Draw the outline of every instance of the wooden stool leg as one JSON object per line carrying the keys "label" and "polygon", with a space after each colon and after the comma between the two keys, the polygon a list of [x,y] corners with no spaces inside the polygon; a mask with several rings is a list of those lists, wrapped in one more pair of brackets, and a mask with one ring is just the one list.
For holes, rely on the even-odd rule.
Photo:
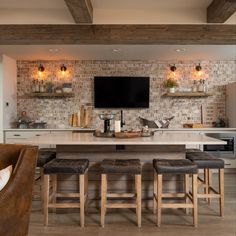
{"label": "wooden stool leg", "polygon": [[82,174],[79,176],[80,186],[80,191],[79,189],[80,193],[80,223],[81,227],[84,227],[84,209],[85,205],[84,202],[85,204],[84,199],[84,191],[85,193],[84,189],[85,190],[84,186],[85,188],[84,183],[85,183],[84,178],[84,174]]}
{"label": "wooden stool leg", "polygon": [[158,174],[157,177],[157,185],[158,183],[157,188],[157,226],[160,227],[161,221],[161,213],[162,197],[162,174]]}
{"label": "wooden stool leg", "polygon": [[48,211],[49,195],[49,175],[44,175],[44,182],[43,186],[44,190],[44,225],[47,226],[48,224]]}
{"label": "wooden stool leg", "polygon": [[192,179],[192,191],[193,195],[192,193],[193,207],[193,224],[196,228],[198,225],[198,202],[197,193],[198,187],[197,176],[198,176],[197,174],[193,174]]}
{"label": "wooden stool leg", "polygon": [[156,214],[157,206],[157,204],[155,196],[157,196],[157,174],[155,168],[154,171],[154,183],[153,181],[154,185],[153,187],[154,187],[153,202],[153,214]]}
{"label": "wooden stool leg", "polygon": [[101,179],[101,226],[104,227],[105,223],[105,217],[106,209],[107,193],[107,176],[106,174],[102,174]]}
{"label": "wooden stool leg", "polygon": [[[204,192],[205,194],[209,194],[209,181],[208,183],[209,179],[208,173],[209,175],[208,169],[204,169],[204,185],[205,183]],[[209,202],[207,197],[206,199],[205,197],[205,201],[208,201]]]}
{"label": "wooden stool leg", "polygon": [[[189,198],[188,198],[187,194],[189,194],[189,174],[187,174],[184,176],[185,180],[185,195],[186,193],[185,199],[185,203],[188,203],[189,202]],[[190,210],[189,212],[189,208],[185,208],[186,215],[187,214],[189,214]]]}
{"label": "wooden stool leg", "polygon": [[44,211],[44,202],[43,204],[44,200],[44,188],[43,190],[44,182],[44,172],[43,168],[40,167],[40,190],[41,204],[41,209],[43,213]]}
{"label": "wooden stool leg", "polygon": [[86,171],[85,176],[85,212],[87,212],[88,208],[88,171]]}
{"label": "wooden stool leg", "polygon": [[222,168],[223,169],[219,169],[219,186],[220,200],[219,198],[220,206],[220,216],[222,216],[223,218],[224,214],[224,169]]}
{"label": "wooden stool leg", "polygon": [[[212,172],[209,168],[208,171],[208,191],[210,194],[210,188],[212,185]],[[211,203],[212,198],[208,198],[208,204],[212,204]]]}
{"label": "wooden stool leg", "polygon": [[141,204],[141,174],[137,174],[139,175],[135,175],[135,179],[136,191],[136,201],[137,207],[136,205],[137,219],[138,227],[141,227],[141,207],[142,209]]}
{"label": "wooden stool leg", "polygon": [[[50,175],[52,176],[52,194],[53,196],[52,201],[55,205],[56,201],[57,197],[56,198],[57,190],[57,175],[55,174]],[[56,208],[53,208],[53,212],[55,213],[56,212]]]}

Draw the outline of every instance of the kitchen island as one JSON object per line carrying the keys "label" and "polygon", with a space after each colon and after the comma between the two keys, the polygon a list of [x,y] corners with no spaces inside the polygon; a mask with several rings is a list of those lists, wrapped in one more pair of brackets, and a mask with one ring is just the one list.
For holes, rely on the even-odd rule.
{"label": "kitchen island", "polygon": [[[143,204],[146,206],[150,206],[153,192],[153,179],[152,160],[155,158],[169,158],[176,159],[185,158],[185,150],[186,145],[220,144],[225,144],[225,142],[200,134],[177,132],[173,133],[165,132],[157,132],[151,137],[142,137],[125,139],[113,138],[101,138],[96,137],[91,133],[75,133],[56,132],[58,133],[44,135],[31,138],[24,140],[24,143],[34,145],[51,144],[56,145],[57,154],[57,158],[86,158],[90,160],[89,175],[89,207],[98,207],[100,202],[100,175],[99,162],[105,158],[138,158],[141,160],[143,169],[142,178],[142,190]],[[133,176],[110,175],[109,188],[116,192],[120,192],[134,189],[133,181],[126,181],[128,180],[132,180]],[[72,190],[78,191],[78,185],[76,176],[61,175],[59,178],[58,187],[61,191]],[[165,186],[169,191],[179,189],[177,190],[182,190],[182,177],[167,176],[165,179]]]}

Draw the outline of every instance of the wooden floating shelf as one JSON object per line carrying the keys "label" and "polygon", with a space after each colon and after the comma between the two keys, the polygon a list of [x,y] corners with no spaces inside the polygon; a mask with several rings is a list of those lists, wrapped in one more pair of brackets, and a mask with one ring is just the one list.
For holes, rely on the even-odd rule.
{"label": "wooden floating shelf", "polygon": [[173,93],[166,93],[162,95],[165,97],[207,97],[212,96],[212,94],[203,92],[177,92]]}
{"label": "wooden floating shelf", "polygon": [[72,93],[28,93],[30,94],[26,94],[25,96],[31,98],[63,98],[74,97],[74,94]]}

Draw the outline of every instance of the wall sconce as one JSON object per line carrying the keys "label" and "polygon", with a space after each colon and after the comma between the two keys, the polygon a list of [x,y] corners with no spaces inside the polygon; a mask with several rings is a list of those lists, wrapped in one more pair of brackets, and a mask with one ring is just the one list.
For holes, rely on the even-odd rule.
{"label": "wall sconce", "polygon": [[174,77],[176,76],[176,72],[174,72],[178,69],[177,68],[175,65],[174,63],[174,65],[170,65],[170,69],[171,73]]}
{"label": "wall sconce", "polygon": [[197,75],[200,76],[203,74],[202,68],[200,64],[200,62],[195,68],[196,72],[197,70]]}
{"label": "wall sconce", "polygon": [[42,75],[42,71],[43,73],[45,69],[43,65],[41,63],[38,67],[38,71],[40,76]]}
{"label": "wall sconce", "polygon": [[63,64],[60,68],[61,71],[63,75],[64,75],[67,69],[67,67]]}

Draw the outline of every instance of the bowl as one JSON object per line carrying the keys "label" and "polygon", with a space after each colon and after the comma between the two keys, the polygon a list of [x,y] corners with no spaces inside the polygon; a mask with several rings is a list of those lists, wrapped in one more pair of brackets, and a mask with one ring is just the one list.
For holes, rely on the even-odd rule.
{"label": "bowl", "polygon": [[99,116],[100,119],[103,120],[110,120],[114,119],[115,115],[114,113],[100,113]]}

